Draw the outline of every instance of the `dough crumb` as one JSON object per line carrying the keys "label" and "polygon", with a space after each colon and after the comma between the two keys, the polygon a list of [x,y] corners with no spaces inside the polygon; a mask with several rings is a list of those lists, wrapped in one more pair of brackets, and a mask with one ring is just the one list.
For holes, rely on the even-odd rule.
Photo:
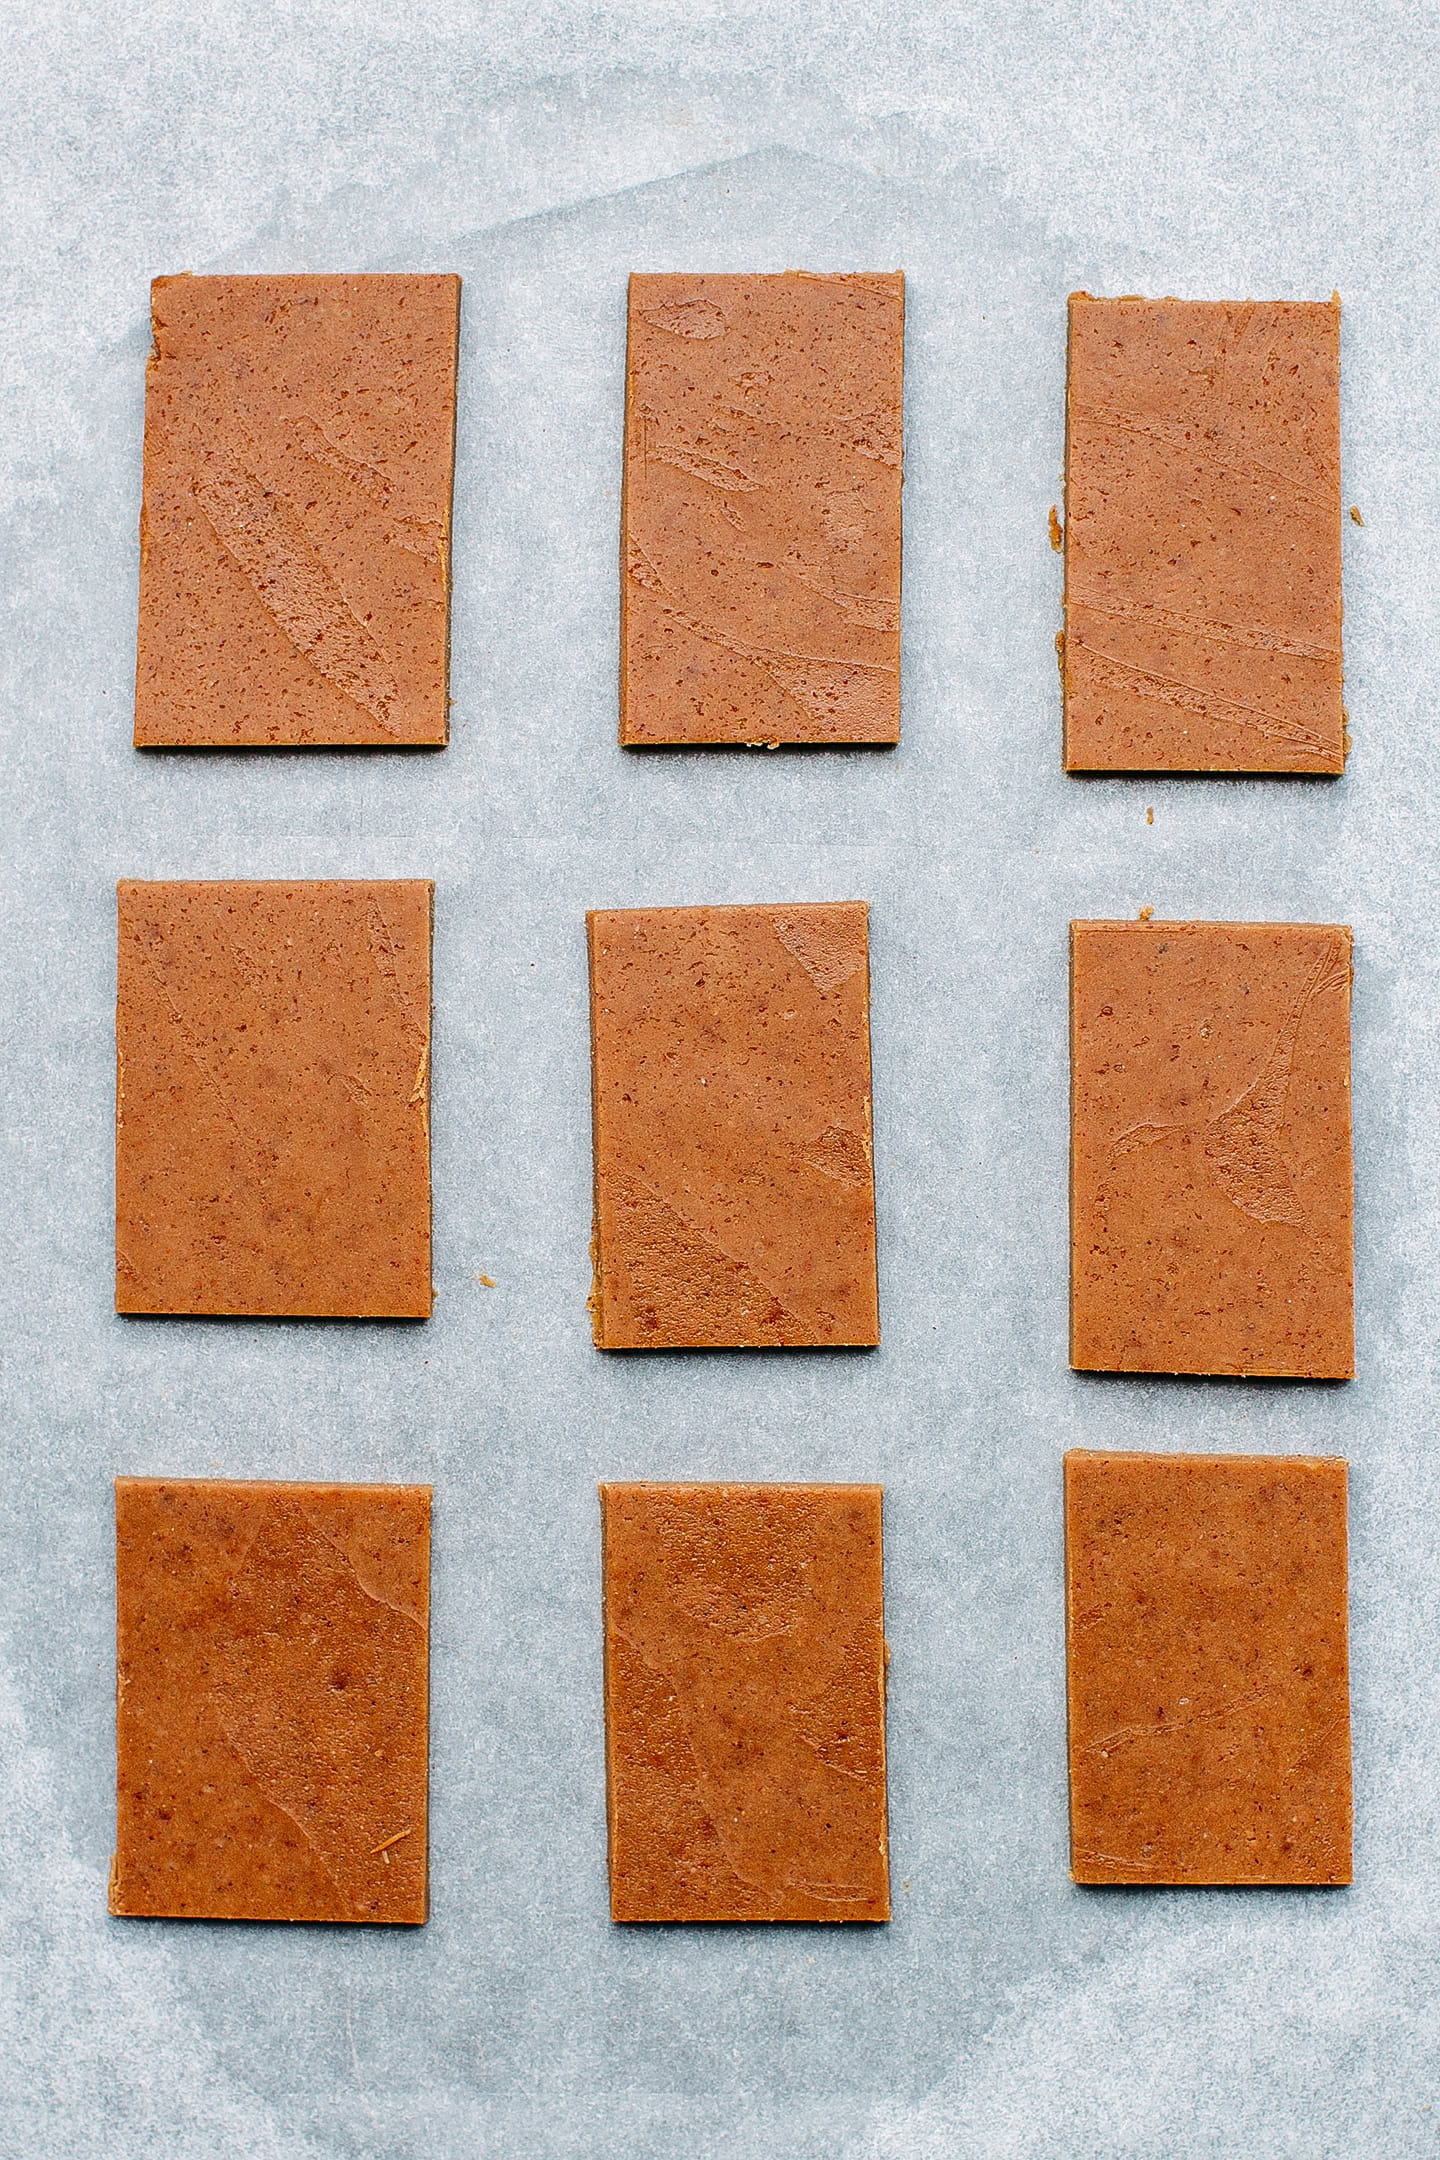
{"label": "dough crumb", "polygon": [[484,1273],[475,1275],[474,1280],[480,1285],[490,1289],[497,1287],[495,1281]]}
{"label": "dough crumb", "polygon": [[1058,505],[1051,505],[1049,513],[1049,536],[1052,549],[1057,552],[1063,552],[1063,532],[1058,513]]}
{"label": "dough crumb", "polygon": [[1364,526],[1365,521],[1359,509],[1356,505],[1352,504],[1349,511],[1350,519],[1358,526]]}
{"label": "dough crumb", "polygon": [[1150,922],[1154,915],[1154,905],[1146,905],[1139,908],[1137,919],[1141,922]]}
{"label": "dough crumb", "polygon": [[1153,806],[1148,806],[1146,812],[1146,821],[1148,826],[1153,826],[1154,822],[1154,811]]}

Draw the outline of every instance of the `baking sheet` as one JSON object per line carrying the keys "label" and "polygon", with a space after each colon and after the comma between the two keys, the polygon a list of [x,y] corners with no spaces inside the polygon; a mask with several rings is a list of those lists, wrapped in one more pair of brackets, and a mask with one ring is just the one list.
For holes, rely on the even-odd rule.
{"label": "baking sheet", "polygon": [[[791,4],[475,7],[148,0],[9,19],[3,139],[13,244],[4,317],[3,680],[7,780],[0,943],[3,1644],[0,1672],[0,2152],[22,2156],[368,2156],[861,2160],[1429,2154],[1440,2148],[1437,2060],[1436,1112],[1440,1073],[1433,672],[1440,613],[1440,296],[1433,273],[1434,28],[1403,6],[1109,7]],[[155,271],[456,268],[464,281],[450,748],[442,753],[146,755],[129,749],[147,281]],[[435,1482],[431,1922],[423,1932],[118,1923],[103,1908],[113,1821],[112,1477],[115,1472],[425,1479]],[[435,877],[436,1317],[418,1327],[118,1321],[111,1312],[114,878],[333,875]],[[1066,780],[1059,770],[1059,563],[1045,537],[1061,465],[1065,293],[1342,296],[1346,526],[1347,687],[1355,749],[1343,782]],[[621,755],[614,743],[624,280],[629,269],[904,268],[908,276],[903,743],[898,753]],[[1065,1368],[1067,918],[1163,913],[1353,922],[1360,1378],[1344,1387],[1081,1379]],[[583,916],[587,904],[869,898],[884,1345],[877,1353],[599,1357],[588,1344],[589,1127]],[[887,1929],[612,1930],[605,1903],[596,1478],[656,1475],[884,1480],[895,1922]],[[1059,1457],[1066,1444],[1342,1452],[1352,1462],[1356,1884],[1336,1892],[1080,1892],[1066,1878]]]}

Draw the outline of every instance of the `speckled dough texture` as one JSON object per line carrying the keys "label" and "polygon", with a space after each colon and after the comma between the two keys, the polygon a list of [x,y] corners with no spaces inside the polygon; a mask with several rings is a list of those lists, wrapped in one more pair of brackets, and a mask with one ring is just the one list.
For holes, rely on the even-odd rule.
{"label": "speckled dough texture", "polygon": [[119,888],[116,1134],[116,1308],[121,1312],[422,1318],[431,1312],[429,1109],[431,886],[427,881],[122,883]]}
{"label": "speckled dough texture", "polygon": [[604,1543],[606,1712],[611,1910],[615,1921],[881,1921],[888,1920],[881,1488],[875,1486],[730,1484],[611,1484],[600,1487]]}
{"label": "speckled dough texture", "polygon": [[589,915],[595,1185],[592,1311],[595,1341],[602,1349],[873,1345],[879,1340],[871,1122],[867,905],[850,903],[606,910]]}
{"label": "speckled dough texture", "polygon": [[903,288],[902,274],[789,274],[776,275],[638,274],[630,280],[625,459],[620,737],[623,744],[895,743],[899,737]]}
{"label": "speckled dough texture", "polygon": [[1332,1458],[1117,1454],[1073,1451],[1065,1459],[1072,1872],[1078,1882],[1096,1884],[1341,1884],[1351,1880],[1351,1799],[1345,1462]]}
{"label": "speckled dough texture", "polygon": [[1078,1369],[1345,1379],[1354,1371],[1353,1228],[1349,1026],[1352,938],[1342,925],[1078,922],[1071,925],[1072,1201],[1071,1363]]}
{"label": "speckled dough texture", "polygon": [[153,349],[146,380],[140,595],[134,742],[139,746],[444,744],[448,733],[448,596],[459,290],[453,275],[169,276],[152,284]]}
{"label": "speckled dough texture", "polygon": [[426,1915],[430,1492],[428,1487],[125,1479],[116,1481],[117,1625],[117,1835],[109,1907],[116,1915],[294,1921],[424,1922]]}
{"label": "speckled dough texture", "polygon": [[1071,770],[1340,773],[1346,757],[1342,706],[1339,303],[1099,299],[1077,292],[1070,299],[1066,469],[1064,689],[1066,766]]}

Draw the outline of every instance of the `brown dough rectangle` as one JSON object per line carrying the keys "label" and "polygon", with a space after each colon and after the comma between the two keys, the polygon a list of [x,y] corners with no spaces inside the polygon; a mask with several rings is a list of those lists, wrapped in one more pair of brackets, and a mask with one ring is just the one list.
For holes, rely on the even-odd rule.
{"label": "brown dough rectangle", "polygon": [[424,1487],[117,1479],[117,1837],[109,1905],[116,1915],[258,1920],[422,1923],[426,1919],[430,1490]]}
{"label": "brown dough rectangle", "polygon": [[137,746],[441,745],[448,739],[448,600],[459,293],[454,275],[372,275],[160,277],[152,286],[153,352],[147,369],[135,738]]}
{"label": "brown dough rectangle", "polygon": [[1352,940],[1349,928],[1324,924],[1074,922],[1071,929],[1072,1140],[1071,1365],[1089,1370],[1343,1378],[1353,1374],[1353,1228],[1349,1024]]}
{"label": "brown dough rectangle", "polygon": [[609,1848],[612,1918],[616,1921],[883,1921],[890,1918],[887,1847],[881,1487],[733,1484],[610,1484],[602,1486]]}
{"label": "brown dough rectangle", "polygon": [[593,1322],[596,1345],[607,1349],[875,1344],[879,1333],[871,1131],[867,906],[855,903],[608,910],[589,915],[595,1174]]}
{"label": "brown dough rectangle", "polygon": [[1339,303],[1188,302],[1075,294],[1070,297],[1063,657],[1067,770],[1340,773],[1346,759],[1342,699]]}
{"label": "brown dough rectangle", "polygon": [[630,280],[623,531],[620,739],[624,745],[895,743],[899,735],[902,401],[904,287],[902,274],[681,275],[636,275]]}
{"label": "brown dough rectangle", "polygon": [[421,1318],[431,1311],[429,1108],[431,885],[423,881],[126,883],[119,885],[116,1307],[119,1312]]}
{"label": "brown dough rectangle", "polygon": [[1072,1872],[1077,1882],[1095,1884],[1341,1884],[1351,1880],[1351,1782],[1348,1680],[1347,1469],[1342,1459],[1081,1453],[1065,1459]]}

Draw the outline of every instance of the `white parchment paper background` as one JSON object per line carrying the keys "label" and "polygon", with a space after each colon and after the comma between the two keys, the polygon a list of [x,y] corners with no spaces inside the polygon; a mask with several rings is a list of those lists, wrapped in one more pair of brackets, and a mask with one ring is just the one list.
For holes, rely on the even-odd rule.
{"label": "white parchment paper background", "polygon": [[[1378,0],[860,4],[860,0],[658,0],[632,5],[55,0],[3,14],[4,313],[0,315],[0,668],[6,741],[0,874],[0,1357],[6,1473],[0,1491],[0,2152],[26,2160],[534,2156],[552,2160],[1251,2160],[1270,2155],[1395,2160],[1440,2151],[1436,1284],[1440,1261],[1440,903],[1435,692],[1440,599],[1440,291],[1435,144],[1440,32],[1433,9]],[[444,754],[138,756],[129,748],[147,282],[159,270],[457,269],[465,276],[454,598],[454,742]],[[113,1819],[112,1476],[116,1471],[434,1480],[433,1921],[418,1933],[111,1922],[103,1909]],[[110,1312],[115,877],[343,874],[436,878],[436,1317],[427,1328],[118,1322]],[[1073,288],[1343,298],[1346,491],[1347,665],[1355,754],[1342,783],[1065,781],[1059,770],[1058,563],[1045,538],[1061,464],[1065,293]],[[903,746],[897,754],[621,756],[613,740],[624,281],[629,268],[905,268],[909,281]],[[1065,921],[1145,905],[1163,913],[1353,921],[1361,1376],[1346,1388],[1078,1380],[1065,1368]],[[799,897],[871,900],[884,1348],[872,1356],[598,1357],[586,1331],[589,1135],[582,909],[591,904]],[[895,1923],[887,1930],[612,1930],[605,1916],[596,1480],[600,1476],[876,1477],[886,1482]],[[1357,1883],[1340,1893],[1078,1892],[1066,1879],[1059,1456],[1074,1443],[1342,1452],[1352,1461]]]}

